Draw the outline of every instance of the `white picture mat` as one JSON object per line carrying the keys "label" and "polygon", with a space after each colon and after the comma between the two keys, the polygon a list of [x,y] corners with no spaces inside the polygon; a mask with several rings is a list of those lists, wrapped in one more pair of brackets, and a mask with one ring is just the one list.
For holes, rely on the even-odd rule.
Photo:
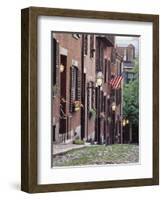
{"label": "white picture mat", "polygon": [[[146,22],[134,22],[111,20],[100,20],[75,18],[53,17],[48,17],[42,16],[38,18],[38,87],[38,160],[38,184],[68,183],[79,182],[114,180],[134,179],[141,178],[152,178],[152,157],[153,159],[152,150],[152,23]],[[70,32],[88,32],[99,33],[140,35],[139,56],[140,65],[139,66],[140,85],[139,96],[139,108],[140,112],[139,127],[139,132],[140,146],[139,150],[141,160],[139,164],[119,165],[109,165],[93,167],[85,167],[51,168],[51,31]]]}

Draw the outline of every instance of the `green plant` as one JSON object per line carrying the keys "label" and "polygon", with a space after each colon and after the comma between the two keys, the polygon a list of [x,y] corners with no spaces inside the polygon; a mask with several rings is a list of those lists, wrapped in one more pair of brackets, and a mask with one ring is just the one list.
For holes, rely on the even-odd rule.
{"label": "green plant", "polygon": [[89,110],[89,118],[92,118],[92,116],[95,120],[96,114],[96,110],[93,108]]}
{"label": "green plant", "polygon": [[75,139],[73,142],[73,144],[81,145],[86,143],[82,140],[80,139]]}
{"label": "green plant", "polygon": [[139,120],[139,68],[138,61],[135,61],[135,66],[133,70],[135,77],[135,79],[124,85],[123,92],[123,114],[125,118],[129,119],[130,122],[135,125],[138,126]]}

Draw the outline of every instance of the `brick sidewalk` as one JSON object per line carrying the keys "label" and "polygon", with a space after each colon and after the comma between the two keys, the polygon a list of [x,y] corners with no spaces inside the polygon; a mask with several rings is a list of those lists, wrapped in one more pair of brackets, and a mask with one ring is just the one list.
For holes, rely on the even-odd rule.
{"label": "brick sidewalk", "polygon": [[53,155],[59,154],[62,153],[69,151],[73,149],[77,149],[82,148],[88,146],[90,146],[90,143],[87,143],[83,145],[71,144],[53,144]]}

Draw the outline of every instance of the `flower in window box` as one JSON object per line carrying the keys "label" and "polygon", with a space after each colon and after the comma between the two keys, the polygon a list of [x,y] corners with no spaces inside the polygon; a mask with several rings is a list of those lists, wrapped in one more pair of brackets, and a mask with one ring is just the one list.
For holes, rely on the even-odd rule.
{"label": "flower in window box", "polygon": [[79,101],[74,101],[73,106],[73,111],[75,111],[75,112],[80,110],[81,104],[81,102]]}

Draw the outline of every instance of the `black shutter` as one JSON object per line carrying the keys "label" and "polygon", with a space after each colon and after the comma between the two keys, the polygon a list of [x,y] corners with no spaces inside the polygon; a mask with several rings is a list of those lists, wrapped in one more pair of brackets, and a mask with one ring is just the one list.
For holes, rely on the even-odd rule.
{"label": "black shutter", "polygon": [[74,78],[74,67],[70,67],[70,112],[73,112],[73,108],[74,94],[74,84],[73,86]]}
{"label": "black shutter", "polygon": [[77,100],[80,101],[81,99],[81,76],[80,71],[79,69],[78,71],[76,67],[77,72]]}
{"label": "black shutter", "polygon": [[53,68],[52,70],[53,76],[52,78],[53,86],[55,86],[55,87],[54,91],[53,89],[54,95],[58,95],[59,93],[59,84],[60,86],[59,82],[60,78],[58,77],[60,76],[59,69],[60,62],[59,55],[60,57],[59,52],[59,44],[56,39],[53,39],[52,48],[52,64]]}
{"label": "black shutter", "polygon": [[111,79],[111,70],[110,59],[108,62],[108,83]]}
{"label": "black shutter", "polygon": [[84,54],[87,55],[88,53],[88,35],[86,34],[84,34]]}
{"label": "black shutter", "polygon": [[94,55],[94,50],[93,52],[94,48],[94,35],[90,35],[90,57],[92,58]]}
{"label": "black shutter", "polygon": [[96,36],[96,70],[99,71],[100,69],[100,43],[98,38]]}

